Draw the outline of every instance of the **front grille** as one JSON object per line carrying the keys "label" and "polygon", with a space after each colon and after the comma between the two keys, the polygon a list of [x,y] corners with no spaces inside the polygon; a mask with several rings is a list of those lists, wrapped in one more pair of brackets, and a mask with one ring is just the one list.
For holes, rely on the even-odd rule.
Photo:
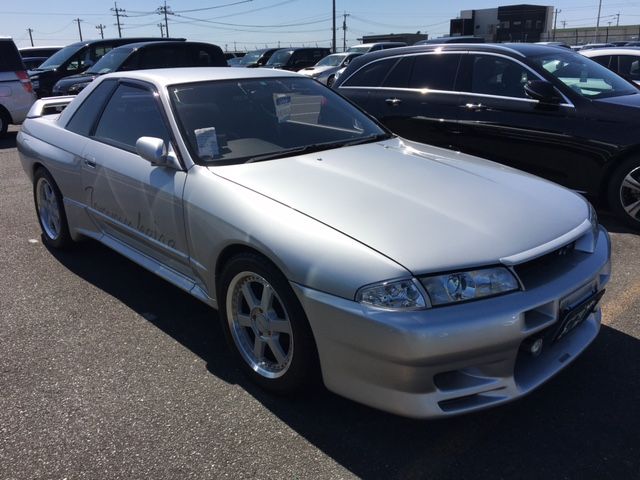
{"label": "front grille", "polygon": [[525,288],[535,286],[541,277],[549,278],[549,275],[564,273],[576,264],[576,256],[581,253],[575,250],[575,242],[571,243],[544,255],[523,263],[514,266],[513,268],[523,284]]}

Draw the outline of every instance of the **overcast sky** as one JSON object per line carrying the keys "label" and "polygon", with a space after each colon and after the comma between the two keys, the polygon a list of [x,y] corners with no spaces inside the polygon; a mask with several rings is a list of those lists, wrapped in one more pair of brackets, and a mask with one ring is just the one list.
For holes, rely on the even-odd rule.
{"label": "overcast sky", "polygon": [[[311,45],[330,46],[332,0],[168,0],[167,5],[174,14],[169,16],[169,32],[171,36],[215,43],[230,50],[235,47],[239,50],[268,46]],[[104,37],[118,37],[113,1],[99,0],[31,0],[20,2],[3,0],[0,4],[0,36],[12,36],[19,47],[31,45],[27,29],[31,27],[35,45],[65,45],[79,40],[78,25],[74,19],[80,18],[83,38],[99,38],[98,25],[104,25]],[[347,45],[358,43],[356,39],[364,34],[400,33],[421,31],[435,37],[448,33],[449,19],[459,15],[460,10],[486,8],[513,4],[518,2],[455,0],[446,1],[432,0],[336,0],[337,26],[342,27],[342,14],[347,12]],[[154,11],[161,5],[161,0],[120,0],[117,7],[125,10],[122,20],[122,36],[160,36],[160,29],[157,24],[165,19]],[[552,5],[562,11],[558,15],[558,28],[565,22],[567,28],[595,25],[599,0],[556,0]],[[640,1],[603,0],[602,5],[601,26],[616,22],[615,14],[620,13],[620,24],[640,24]],[[338,45],[342,45],[342,29],[337,31]]]}

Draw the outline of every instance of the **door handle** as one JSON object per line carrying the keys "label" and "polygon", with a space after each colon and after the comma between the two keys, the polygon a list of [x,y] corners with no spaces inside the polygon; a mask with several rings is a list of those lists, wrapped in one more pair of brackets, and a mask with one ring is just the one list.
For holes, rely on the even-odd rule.
{"label": "door handle", "polygon": [[401,102],[402,104],[402,100],[397,98],[389,98],[385,99],[385,101],[388,105],[393,106],[398,106]]}
{"label": "door handle", "polygon": [[463,105],[460,105],[461,108],[464,108],[470,111],[481,111],[486,110],[489,108],[487,106],[481,103],[467,103]]}
{"label": "door handle", "polygon": [[92,168],[96,168],[96,163],[95,158],[91,157],[85,157],[84,160],[84,164],[88,167]]}

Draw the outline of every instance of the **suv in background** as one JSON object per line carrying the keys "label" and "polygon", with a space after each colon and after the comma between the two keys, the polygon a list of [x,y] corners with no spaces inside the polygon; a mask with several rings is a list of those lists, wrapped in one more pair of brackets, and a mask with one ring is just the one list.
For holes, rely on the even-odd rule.
{"label": "suv in background", "polygon": [[26,71],[19,53],[12,39],[6,38],[0,38],[0,137],[5,137],[9,124],[18,124],[22,123],[36,98],[28,75]]}
{"label": "suv in background", "polygon": [[273,54],[280,49],[276,48],[267,48],[247,52],[241,59],[238,63],[233,65],[234,66],[250,68],[254,68],[264,66]]}
{"label": "suv in background", "polygon": [[415,46],[371,53],[354,59],[334,84],[334,88],[379,120],[395,133],[408,139],[440,146],[487,158],[546,178],[597,199],[606,200],[618,217],[636,229],[640,229],[640,92],[636,86],[583,55],[558,47],[521,43],[517,44],[449,44]]}
{"label": "suv in background", "polygon": [[128,44],[115,48],[103,56],[98,62],[83,73],[63,78],[55,84],[52,91],[53,95],[75,95],[93,81],[97,76],[117,71],[138,70],[158,68],[175,68],[184,67],[213,66],[226,67],[227,63],[220,47],[216,45],[200,42],[172,41],[156,41]]}
{"label": "suv in background", "polygon": [[267,68],[274,68],[292,71],[298,71],[306,67],[313,66],[323,58],[331,53],[330,48],[303,48],[286,48],[277,50],[266,63],[264,66]]}
{"label": "suv in background", "polygon": [[581,50],[580,53],[613,71],[630,81],[640,85],[640,49],[633,47],[613,47],[611,48],[605,48]]}
{"label": "suv in background", "polygon": [[33,87],[39,97],[51,95],[53,85],[62,78],[81,73],[96,63],[106,53],[119,46],[131,43],[151,41],[164,41],[168,40],[185,41],[181,38],[171,39],[152,37],[145,37],[141,38],[124,38],[92,40],[73,43],[65,47],[50,57],[37,68],[29,72]]}

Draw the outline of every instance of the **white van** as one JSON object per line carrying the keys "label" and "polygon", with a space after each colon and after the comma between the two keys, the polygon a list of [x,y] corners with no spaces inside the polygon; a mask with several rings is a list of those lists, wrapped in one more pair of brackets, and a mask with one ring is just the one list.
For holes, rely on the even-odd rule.
{"label": "white van", "polygon": [[21,124],[25,118],[31,106],[35,102],[36,97],[30,80],[19,53],[12,39],[5,37],[0,37],[0,138],[5,136],[9,124]]}

